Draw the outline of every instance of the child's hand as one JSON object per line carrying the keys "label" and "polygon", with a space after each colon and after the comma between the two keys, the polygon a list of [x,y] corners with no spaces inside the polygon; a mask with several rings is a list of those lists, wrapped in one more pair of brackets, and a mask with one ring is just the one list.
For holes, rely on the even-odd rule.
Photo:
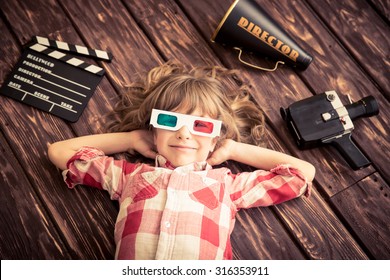
{"label": "child's hand", "polygon": [[148,158],[155,159],[157,155],[154,144],[153,135],[152,131],[144,130],[137,130],[130,132],[131,134],[130,138],[131,144],[131,148],[127,149],[130,154],[134,154],[135,151]]}
{"label": "child's hand", "polygon": [[219,148],[214,151],[207,160],[208,164],[213,165],[218,165],[230,159],[231,159],[231,152],[233,151],[234,147],[235,141],[230,139],[224,139]]}

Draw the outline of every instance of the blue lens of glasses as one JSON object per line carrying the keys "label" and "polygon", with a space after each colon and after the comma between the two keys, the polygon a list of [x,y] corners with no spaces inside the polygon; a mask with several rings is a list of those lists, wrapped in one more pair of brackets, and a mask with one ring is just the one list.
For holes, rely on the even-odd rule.
{"label": "blue lens of glasses", "polygon": [[175,116],[170,115],[166,114],[159,114],[157,120],[157,124],[160,125],[170,127],[175,127],[177,124],[177,117]]}

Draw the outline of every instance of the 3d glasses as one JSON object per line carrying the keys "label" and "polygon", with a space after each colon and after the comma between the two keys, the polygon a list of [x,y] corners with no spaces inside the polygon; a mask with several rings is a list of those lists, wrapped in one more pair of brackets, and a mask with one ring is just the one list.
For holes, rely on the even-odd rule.
{"label": "3d glasses", "polygon": [[151,125],[156,128],[174,131],[178,131],[181,127],[186,126],[192,134],[197,135],[209,137],[215,137],[220,135],[222,123],[221,121],[208,118],[200,117],[172,112],[154,109],[152,111],[150,122]]}

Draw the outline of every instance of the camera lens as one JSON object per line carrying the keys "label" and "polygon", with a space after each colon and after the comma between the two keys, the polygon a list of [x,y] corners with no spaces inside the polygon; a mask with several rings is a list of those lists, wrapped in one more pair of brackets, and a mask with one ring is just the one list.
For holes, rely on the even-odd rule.
{"label": "camera lens", "polygon": [[355,119],[359,117],[368,117],[376,115],[379,113],[379,108],[378,104],[376,100],[373,96],[367,96],[356,102],[345,106],[348,112],[351,119]]}

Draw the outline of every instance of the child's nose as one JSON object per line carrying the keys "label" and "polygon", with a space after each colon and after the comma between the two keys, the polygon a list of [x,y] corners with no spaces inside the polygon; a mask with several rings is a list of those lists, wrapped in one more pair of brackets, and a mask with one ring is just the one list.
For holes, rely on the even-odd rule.
{"label": "child's nose", "polygon": [[192,135],[187,126],[183,126],[178,130],[177,130],[176,134],[178,139],[190,139]]}

